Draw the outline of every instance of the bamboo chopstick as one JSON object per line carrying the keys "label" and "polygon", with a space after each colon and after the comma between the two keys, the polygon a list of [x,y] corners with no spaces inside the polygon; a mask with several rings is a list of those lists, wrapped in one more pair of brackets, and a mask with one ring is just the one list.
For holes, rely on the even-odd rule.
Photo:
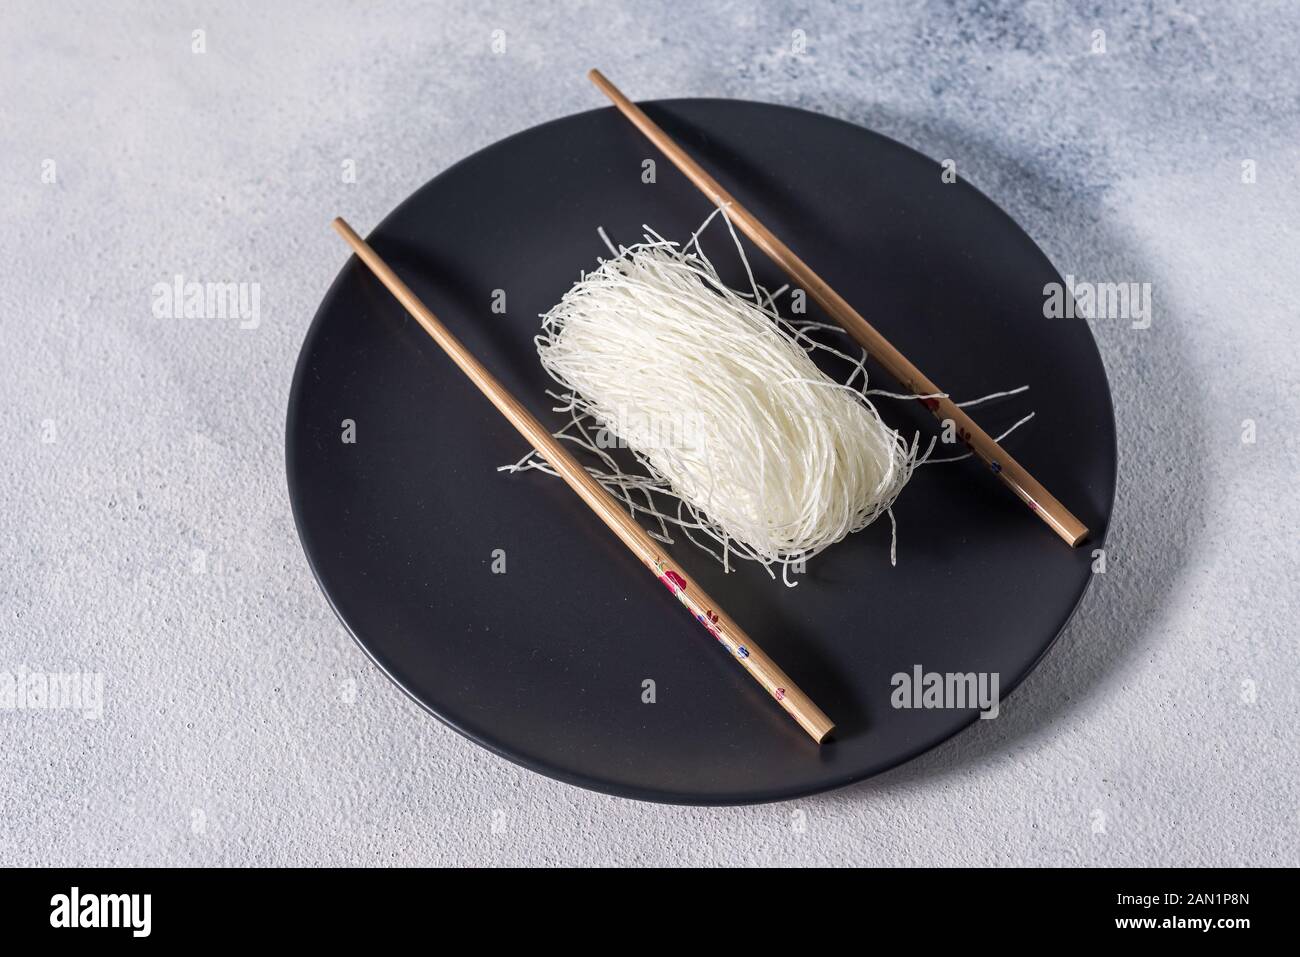
{"label": "bamboo chopstick", "polygon": [[699,586],[685,572],[665,558],[661,547],[650,537],[522,404],[460,343],[378,255],[342,218],[336,218],[332,225],[368,267],[462,371],[629,549],[673,592],[692,614],[782,706],[815,741],[821,743],[835,725]]}
{"label": "bamboo chopstick", "polygon": [[939,420],[952,419],[957,433],[974,454],[1066,542],[1075,547],[1087,537],[1088,529],[929,379],[879,333],[858,312],[700,166],[679,145],[596,69],[592,69],[587,76],[633,124],[714,204],[727,207],[727,214],[795,283],[811,295],[894,379],[917,396],[943,396],[921,400]]}

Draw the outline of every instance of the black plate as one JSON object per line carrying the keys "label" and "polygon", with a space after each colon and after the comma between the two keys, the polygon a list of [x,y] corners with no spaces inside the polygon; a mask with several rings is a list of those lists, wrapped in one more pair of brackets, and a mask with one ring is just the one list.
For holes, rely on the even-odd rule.
{"label": "black plate", "polygon": [[[647,800],[717,804],[784,799],[846,784],[904,762],[974,721],[975,711],[893,709],[891,677],[900,671],[997,672],[1003,695],[1021,681],[1063,628],[1089,582],[1091,553],[1108,526],[1116,474],[1115,424],[1103,365],[1084,321],[1043,318],[1043,285],[1061,278],[1029,237],[985,197],[964,183],[944,184],[938,164],[884,137],[847,123],[791,108],[725,99],[647,103],[645,109],[932,378],[961,400],[1028,383],[1030,394],[982,407],[975,416],[994,435],[1032,408],[1038,417],[1009,440],[1009,449],[1094,531],[1091,544],[1072,551],[989,474],[972,462],[922,468],[898,502],[899,562],[891,569],[887,520],[830,549],[790,590],[753,565],[731,574],[685,543],[672,552],[836,722],[836,739],[818,749],[558,479],[496,472],[527,451],[522,441],[355,258],[348,262],[326,296],[305,341],[293,383],[287,426],[288,481],[299,535],[321,588],[361,646],[414,700],[471,739],[529,768],[584,787]],[[643,222],[671,238],[686,238],[711,207],[621,116],[607,108],[552,121],[486,148],[433,179],[394,211],[369,237],[374,247],[480,359],[543,420],[559,426],[531,340],[544,313],[603,251],[596,226],[625,244],[639,239]],[[880,406],[890,424],[933,435],[935,423],[916,403],[890,400]],[[707,246],[737,286],[743,278],[719,235]],[[749,249],[760,282],[784,283],[774,266]],[[645,159],[657,163],[657,183],[642,182]],[[355,421],[356,444],[341,441],[345,418]],[[506,291],[506,315],[490,309],[497,289]],[[495,549],[505,551],[506,574],[492,572]],[[655,681],[656,702],[642,702],[646,679]]]}

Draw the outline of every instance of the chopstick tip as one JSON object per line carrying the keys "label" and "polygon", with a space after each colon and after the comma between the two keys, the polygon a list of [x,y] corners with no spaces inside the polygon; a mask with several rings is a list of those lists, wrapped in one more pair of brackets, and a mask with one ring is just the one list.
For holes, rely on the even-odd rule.
{"label": "chopstick tip", "polygon": [[361,239],[342,216],[335,216],[331,223],[332,228],[351,246],[356,249]]}

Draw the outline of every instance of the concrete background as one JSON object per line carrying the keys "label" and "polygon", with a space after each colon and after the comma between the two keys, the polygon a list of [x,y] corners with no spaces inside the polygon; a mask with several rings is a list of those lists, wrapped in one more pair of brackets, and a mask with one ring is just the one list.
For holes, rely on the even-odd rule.
{"label": "concrete background", "polygon": [[[0,671],[102,672],[103,719],[50,710],[0,709],[0,864],[1300,864],[1300,776],[1297,772],[1298,448],[1297,287],[1300,283],[1300,11],[1291,3],[1027,3],[621,3],[149,4],[130,10],[43,0],[5,4],[0,31],[0,176],[3,180],[0,382],[4,482],[0,490]],[[546,119],[604,104],[582,76],[598,64],[636,98],[731,95],[802,106],[869,126],[943,159],[1010,211],[1066,274],[1154,284],[1153,327],[1093,323],[1115,392],[1122,475],[1107,564],[1066,636],[1002,712],[910,765],[862,785],[794,804],[712,810],[645,805],[570,789],[480,751],[421,712],[369,665],[318,594],[294,535],[283,477],[282,429],[292,368],[311,315],[345,257],[327,222],[341,211],[364,230],[440,169],[496,139]],[[179,273],[191,279],[261,283],[261,324],[155,318],[151,289]],[[192,53],[193,30],[206,30],[206,53]],[[805,31],[808,52],[792,54],[794,30]],[[1255,161],[1256,183],[1242,182],[1243,160]],[[506,53],[490,49],[497,29],[506,30]]]}

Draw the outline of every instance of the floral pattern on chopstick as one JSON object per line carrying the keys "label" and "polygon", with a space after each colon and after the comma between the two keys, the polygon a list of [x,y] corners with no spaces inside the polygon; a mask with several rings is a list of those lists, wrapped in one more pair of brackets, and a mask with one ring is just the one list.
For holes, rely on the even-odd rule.
{"label": "floral pattern on chopstick", "polygon": [[[691,610],[693,615],[719,642],[726,643],[719,624],[719,615],[711,609],[696,610],[687,594],[687,582],[682,574],[667,567],[663,559],[657,558],[652,562],[655,573],[666,588]],[[733,651],[740,659],[749,658],[750,651],[742,645],[737,645]]]}
{"label": "floral pattern on chopstick", "polygon": [[[751,650],[741,643],[729,644],[720,627],[719,614],[709,607],[701,610],[687,594],[687,582],[682,573],[668,567],[662,558],[656,557],[651,564],[653,570],[661,582],[691,611],[693,615],[715,638],[732,652],[734,656],[742,660],[750,658]],[[784,687],[777,687],[770,692],[779,703],[785,699],[787,692]]]}
{"label": "floral pattern on chopstick", "polygon": [[683,576],[675,570],[667,569],[663,560],[656,557],[654,564],[654,569],[661,582],[676,596],[685,604],[687,603],[686,592],[686,582]]}
{"label": "floral pattern on chopstick", "polygon": [[[712,635],[720,641],[724,641],[718,625],[718,616],[711,610],[707,610],[703,613],[696,612],[695,617]],[[747,657],[749,652],[747,652],[740,657]]]}

